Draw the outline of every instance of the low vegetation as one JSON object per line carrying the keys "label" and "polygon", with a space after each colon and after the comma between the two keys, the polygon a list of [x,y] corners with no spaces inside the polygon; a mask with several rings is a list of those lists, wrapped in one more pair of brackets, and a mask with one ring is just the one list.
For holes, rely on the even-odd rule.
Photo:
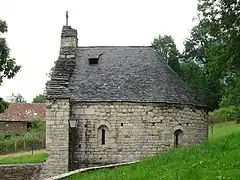
{"label": "low vegetation", "polygon": [[215,123],[220,122],[233,121],[237,121],[237,123],[240,123],[240,106],[227,106],[229,107],[225,107],[214,110],[214,111],[209,113],[209,117],[211,121]]}
{"label": "low vegetation", "polygon": [[0,164],[14,164],[31,163],[38,163],[42,162],[47,159],[47,153],[43,151],[38,151],[33,153],[31,152],[26,152],[22,154],[23,153],[17,154],[13,154],[6,156],[4,155],[0,156]]}
{"label": "low vegetation", "polygon": [[240,175],[240,161],[235,161],[240,158],[240,154],[239,150],[240,144],[240,125],[233,123],[226,123],[222,124],[214,125],[214,134],[210,136],[210,142],[205,142],[197,146],[181,148],[182,149],[172,149],[165,154],[162,154],[152,158],[147,159],[139,163],[122,167],[118,167],[113,169],[105,169],[77,174],[67,178],[70,180],[113,180],[111,179],[120,180],[133,180],[137,179],[152,180],[157,180],[161,179],[165,180],[188,179],[204,180],[221,179],[239,179]]}
{"label": "low vegetation", "polygon": [[44,140],[43,136],[44,130],[44,124],[42,120],[37,118],[31,121],[30,126],[28,129],[28,131],[26,134],[14,133],[10,132],[2,133],[0,135],[0,154],[4,154],[22,151],[26,151],[28,150],[40,148],[44,146]]}
{"label": "low vegetation", "polygon": [[[240,132],[240,124],[236,124],[236,122],[234,121],[230,121],[232,122],[227,122],[215,124],[212,129],[210,125],[209,128],[209,140],[217,139],[217,138],[231,134],[231,133]],[[213,133],[212,131],[213,129]]]}

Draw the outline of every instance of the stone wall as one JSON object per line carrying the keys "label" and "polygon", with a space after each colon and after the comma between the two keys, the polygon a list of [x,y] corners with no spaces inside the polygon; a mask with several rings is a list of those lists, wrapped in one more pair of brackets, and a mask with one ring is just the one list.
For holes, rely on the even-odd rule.
{"label": "stone wall", "polygon": [[[190,144],[195,144],[207,139],[208,129],[204,110],[199,109],[189,106],[182,106],[146,103],[126,103],[116,102],[114,103],[77,103],[73,105],[73,111],[79,120],[75,148],[74,159],[77,167],[100,165],[125,162],[134,161],[139,159],[144,156],[153,155],[160,151],[166,150],[170,147],[174,146],[176,139],[175,132],[180,132],[178,139],[179,144],[183,146]],[[105,138],[105,145],[102,141],[102,138]],[[103,128],[105,133],[103,137]]]}
{"label": "stone wall", "polygon": [[58,59],[55,63],[55,67],[51,76],[51,81],[47,84],[46,89],[47,108],[46,115],[46,148],[49,155],[45,165],[44,166],[41,174],[41,178],[45,178],[68,172],[69,168],[69,122],[68,122],[70,110],[69,101],[69,88],[68,90],[69,79],[75,67],[75,53],[78,41],[77,36],[77,31],[69,26],[63,26],[61,36],[61,40],[60,53]]}
{"label": "stone wall", "polygon": [[0,124],[0,132],[4,133],[5,132],[11,132],[26,133],[27,131],[27,122],[23,122],[11,121],[1,121]]}
{"label": "stone wall", "polygon": [[38,180],[39,174],[41,170],[42,166],[42,164],[21,164],[17,165],[18,164],[14,165],[0,165],[0,180],[32,180],[30,179]]}
{"label": "stone wall", "polygon": [[69,125],[68,121],[69,117],[69,100],[67,99],[59,99],[57,100],[48,100],[46,103],[46,149],[48,154],[48,158],[44,166],[41,175],[41,179],[45,178],[68,172],[69,158]]}

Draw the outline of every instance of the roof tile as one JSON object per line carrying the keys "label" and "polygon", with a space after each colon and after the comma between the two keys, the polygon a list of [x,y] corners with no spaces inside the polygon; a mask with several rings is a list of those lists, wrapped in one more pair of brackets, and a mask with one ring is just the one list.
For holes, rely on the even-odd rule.
{"label": "roof tile", "polygon": [[10,103],[8,107],[4,112],[5,113],[0,113],[0,121],[30,121],[32,118],[37,117],[44,119],[45,119],[46,109],[44,104],[32,103]]}

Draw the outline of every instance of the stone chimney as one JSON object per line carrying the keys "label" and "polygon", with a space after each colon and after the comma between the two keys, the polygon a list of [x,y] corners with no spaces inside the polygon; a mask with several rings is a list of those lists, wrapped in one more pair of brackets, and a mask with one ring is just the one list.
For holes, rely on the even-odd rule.
{"label": "stone chimney", "polygon": [[55,63],[51,77],[51,80],[47,83],[46,92],[46,149],[48,154],[48,158],[43,168],[41,175],[42,179],[53,176],[68,172],[69,168],[69,128],[70,104],[69,99],[70,99],[68,87],[69,78],[74,70],[76,63],[75,59],[78,39],[77,38],[77,31],[69,26],[63,26],[62,30],[61,39],[60,53],[58,59]]}
{"label": "stone chimney", "polygon": [[77,32],[77,30],[71,28],[71,26],[63,26],[62,30],[61,39],[60,56],[62,58],[75,58],[75,51],[78,45]]}
{"label": "stone chimney", "polygon": [[47,89],[46,87],[47,93],[47,97],[45,98],[58,98],[62,97],[63,98],[67,98],[68,90],[68,82],[71,75],[75,67],[76,63],[75,59],[76,55],[76,51],[78,42],[77,35],[77,30],[76,30],[70,27],[72,26],[63,26],[61,35],[61,39],[60,52],[58,60],[55,62],[55,66],[53,71],[52,73],[51,80],[47,85]]}

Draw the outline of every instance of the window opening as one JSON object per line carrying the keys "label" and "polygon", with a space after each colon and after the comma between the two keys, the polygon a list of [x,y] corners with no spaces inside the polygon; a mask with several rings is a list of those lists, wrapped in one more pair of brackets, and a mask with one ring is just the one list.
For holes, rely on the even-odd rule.
{"label": "window opening", "polygon": [[105,145],[105,129],[102,129],[102,145]]}
{"label": "window opening", "polygon": [[89,63],[89,65],[95,65],[99,64],[99,60],[100,58],[103,54],[102,52],[101,55],[100,53],[96,59],[96,57],[94,58],[90,58],[88,59]]}
{"label": "window opening", "polygon": [[175,138],[174,143],[176,148],[180,146],[178,145],[181,145],[183,133],[183,131],[179,129],[180,130],[176,130],[174,134]]}
{"label": "window opening", "polygon": [[97,58],[90,58],[88,59],[89,61],[89,65],[95,65],[99,63],[99,59]]}

